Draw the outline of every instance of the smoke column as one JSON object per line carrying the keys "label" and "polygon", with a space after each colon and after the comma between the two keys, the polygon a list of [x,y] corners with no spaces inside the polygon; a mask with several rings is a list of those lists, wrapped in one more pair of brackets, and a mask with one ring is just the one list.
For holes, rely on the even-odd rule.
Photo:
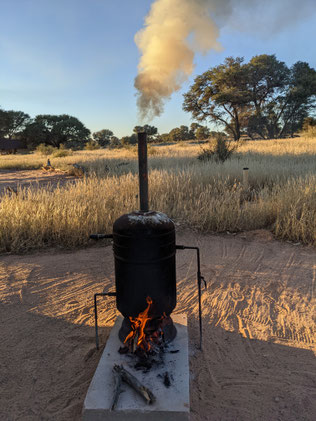
{"label": "smoke column", "polygon": [[162,113],[164,100],[170,97],[173,92],[177,91],[193,72],[194,66],[193,62],[195,53],[200,52],[205,53],[211,49],[220,50],[220,45],[216,42],[219,35],[219,30],[210,18],[207,2],[199,0],[157,0],[153,4],[150,12],[145,21],[145,28],[138,32],[135,37],[135,41],[142,54],[138,68],[139,72],[135,80],[135,86],[139,93],[137,103],[141,118],[158,116]]}
{"label": "smoke column", "polygon": [[[299,14],[312,8],[313,0],[301,0],[299,11],[295,0],[262,1],[256,0],[155,0],[152,5],[151,10],[146,18],[144,28],[136,34],[135,41],[141,53],[141,57],[138,68],[138,74],[135,80],[135,87],[138,92],[137,104],[139,109],[141,119],[159,116],[163,111],[164,102],[175,92],[180,89],[182,85],[194,71],[194,57],[196,53],[204,54],[213,49],[218,51],[222,48],[218,42],[219,30],[213,18],[221,22],[227,22],[232,15],[238,15],[243,6],[247,12],[252,11],[254,16],[262,16],[261,12],[272,8],[274,23],[291,20],[289,14],[296,20]],[[276,2],[280,6],[276,12]]]}

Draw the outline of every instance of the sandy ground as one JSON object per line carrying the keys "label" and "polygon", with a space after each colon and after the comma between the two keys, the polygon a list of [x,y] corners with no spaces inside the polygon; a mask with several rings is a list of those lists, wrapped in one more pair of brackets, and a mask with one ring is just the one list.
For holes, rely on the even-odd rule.
{"label": "sandy ground", "polygon": [[52,172],[43,170],[0,170],[0,195],[5,192],[8,187],[15,189],[18,187],[22,187],[22,188],[31,186],[36,187],[36,186],[43,187],[62,185],[70,181],[74,182],[78,178],[68,175],[64,172],[56,170],[56,172]]}
{"label": "sandy ground", "polygon": [[[316,419],[316,388],[315,335],[316,307],[315,300],[316,250],[275,241],[268,232],[260,231],[234,236],[200,235],[190,231],[183,231],[178,234],[178,244],[201,246],[202,271],[208,283],[208,289],[203,294],[204,346],[203,353],[197,349],[198,337],[197,302],[195,256],[189,251],[179,251],[177,255],[178,285],[178,305],[175,312],[186,312],[189,317],[191,387],[191,421],[212,420],[252,420],[284,420],[291,421]],[[93,321],[93,293],[114,289],[113,259],[111,247],[96,247],[69,253],[63,253],[54,251],[23,256],[0,256],[0,335],[0,419],[7,421],[53,420],[57,421],[80,420],[83,401],[102,351],[95,351]],[[104,345],[117,313],[114,300],[100,300],[101,343]]]}

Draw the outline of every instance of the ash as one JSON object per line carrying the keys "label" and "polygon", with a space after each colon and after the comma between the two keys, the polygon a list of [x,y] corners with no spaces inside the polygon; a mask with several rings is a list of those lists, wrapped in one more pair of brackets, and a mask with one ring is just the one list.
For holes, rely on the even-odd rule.
{"label": "ash", "polygon": [[[157,344],[153,345],[151,349],[146,353],[142,348],[138,347],[135,352],[131,351],[129,346],[120,347],[118,351],[121,354],[125,354],[129,367],[145,373],[155,369],[160,370],[156,377],[160,378],[165,387],[168,388],[172,385],[173,379],[172,371],[165,371],[161,372],[161,369],[167,370],[165,359],[166,354],[174,354],[179,352],[179,350],[170,349],[169,344],[163,342],[157,346]],[[170,366],[168,370],[172,369]]]}
{"label": "ash", "polygon": [[170,218],[166,215],[164,213],[158,212],[150,212],[144,213],[133,212],[133,213],[128,215],[128,219],[132,222],[136,223],[151,224],[160,224],[170,222]]}

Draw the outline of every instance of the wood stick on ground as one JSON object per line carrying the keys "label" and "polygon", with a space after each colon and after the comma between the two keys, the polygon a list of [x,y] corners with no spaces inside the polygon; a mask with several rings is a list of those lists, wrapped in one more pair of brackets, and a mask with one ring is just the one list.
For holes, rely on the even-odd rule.
{"label": "wood stick on ground", "polygon": [[122,379],[121,374],[116,371],[112,370],[114,371],[115,385],[114,393],[113,397],[113,401],[111,407],[111,411],[113,411],[114,410],[118,400],[119,396],[121,392],[121,387]]}
{"label": "wood stick on ground", "polygon": [[126,370],[124,369],[122,365],[121,366],[117,365],[114,365],[113,370],[115,372],[120,374],[122,380],[130,386],[139,394],[145,399],[148,404],[153,404],[156,400],[155,396],[154,395],[150,390],[140,383],[138,379]]}

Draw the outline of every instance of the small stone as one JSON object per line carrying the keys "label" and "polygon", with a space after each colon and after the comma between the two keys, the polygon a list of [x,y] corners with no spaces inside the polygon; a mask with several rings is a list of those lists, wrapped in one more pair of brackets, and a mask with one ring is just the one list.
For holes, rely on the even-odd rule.
{"label": "small stone", "polygon": [[279,397],[275,397],[274,399],[277,404],[280,400],[280,398]]}

